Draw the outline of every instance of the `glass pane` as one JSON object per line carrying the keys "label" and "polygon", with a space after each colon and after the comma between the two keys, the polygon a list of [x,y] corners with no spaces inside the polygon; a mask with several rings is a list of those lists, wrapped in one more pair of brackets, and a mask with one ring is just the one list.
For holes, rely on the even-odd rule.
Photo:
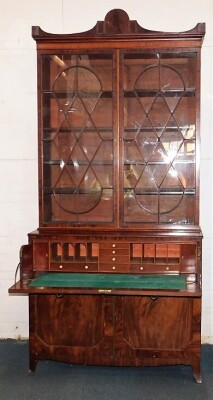
{"label": "glass pane", "polygon": [[194,223],[195,193],[195,174],[196,168],[195,164],[196,100],[196,53],[148,53],[139,52],[123,54],[123,90],[124,112],[123,158],[124,162],[123,173],[124,203],[124,223],[163,223],[182,224]]}
{"label": "glass pane", "polygon": [[158,209],[158,197],[155,195],[139,195],[135,196],[133,191],[124,191],[124,219],[126,223],[142,224],[151,223],[158,223],[158,217],[157,213]]}
{"label": "glass pane", "polygon": [[44,55],[42,61],[45,72],[42,76],[43,136],[43,187],[44,223],[60,222],[81,223],[112,223],[114,215],[114,189],[113,173],[114,155],[112,87],[112,54],[91,53],[85,54],[66,54]]}
{"label": "glass pane", "polygon": [[[190,195],[185,194],[184,196],[182,195],[166,196],[164,195],[160,196],[160,223],[171,224],[171,223],[182,224],[194,224],[195,201],[194,196],[190,194]],[[181,214],[182,220],[180,217]]]}

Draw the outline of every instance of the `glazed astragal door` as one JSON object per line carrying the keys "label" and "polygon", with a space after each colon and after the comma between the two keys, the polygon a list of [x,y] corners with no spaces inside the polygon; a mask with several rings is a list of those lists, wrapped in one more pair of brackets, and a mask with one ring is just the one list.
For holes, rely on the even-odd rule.
{"label": "glazed astragal door", "polygon": [[41,196],[42,210],[41,220],[43,225],[93,225],[112,226],[176,224],[188,225],[198,223],[198,213],[196,206],[198,197],[196,172],[197,168],[195,154],[198,144],[196,140],[196,116],[198,91],[196,79],[197,61],[197,52],[126,52],[111,52],[63,53],[57,54],[41,55],[43,73],[41,78],[42,140],[41,158],[43,163]]}
{"label": "glazed astragal door", "polygon": [[122,72],[124,109],[123,120],[123,188],[124,205],[122,218],[123,224],[196,224],[196,162],[195,158],[196,140],[196,53],[180,53],[176,54],[162,53],[139,53],[135,54],[127,53],[123,55],[123,65]]}
{"label": "glazed astragal door", "polygon": [[91,53],[79,54],[75,53],[69,54],[64,54],[41,55],[42,68],[43,72],[41,97],[42,107],[42,147],[41,151],[43,160],[42,209],[42,223],[47,224],[61,223],[76,224],[112,224],[114,220],[114,213],[115,205],[114,161],[113,104],[112,84],[113,80],[113,59],[112,54]]}

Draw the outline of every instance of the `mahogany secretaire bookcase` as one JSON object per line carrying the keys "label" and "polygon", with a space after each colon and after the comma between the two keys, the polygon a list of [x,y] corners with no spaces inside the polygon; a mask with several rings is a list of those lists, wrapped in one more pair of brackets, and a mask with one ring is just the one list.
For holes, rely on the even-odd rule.
{"label": "mahogany secretaire bookcase", "polygon": [[196,381],[201,382],[200,362],[201,340],[201,250],[202,234],[199,224],[199,160],[200,52],[205,30],[205,24],[198,24],[193,30],[177,33],[165,33],[144,29],[135,21],[131,21],[124,10],[116,9],[111,11],[89,31],[77,34],[49,34],[37,27],[33,27],[32,34],[37,44],[38,63],[39,211],[39,229],[29,234],[29,242],[20,249],[20,280],[9,289],[9,293],[27,293],[29,297],[29,328],[30,372],[35,370],[37,361],[45,359],[90,365],[133,366],[152,366],[182,364],[191,365]]}

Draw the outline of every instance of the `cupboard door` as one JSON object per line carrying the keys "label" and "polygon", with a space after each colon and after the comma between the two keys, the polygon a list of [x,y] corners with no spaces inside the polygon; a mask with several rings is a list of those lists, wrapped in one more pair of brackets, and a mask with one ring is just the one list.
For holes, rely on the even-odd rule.
{"label": "cupboard door", "polygon": [[115,359],[119,360],[120,365],[122,359],[124,365],[150,365],[189,364],[193,365],[200,351],[199,339],[200,337],[200,299],[159,297],[130,296],[122,297],[115,298],[115,350],[114,348]]}
{"label": "cupboard door", "polygon": [[197,57],[195,52],[169,53],[160,51],[131,53],[123,53],[122,78],[122,95],[124,107],[123,120],[123,190],[124,207],[122,220],[124,224],[139,224],[143,223],[162,224],[194,224],[196,220],[195,211],[196,189],[196,159],[195,155],[196,143],[196,73]]}
{"label": "cupboard door", "polygon": [[152,349],[183,349],[188,345],[191,339],[192,313],[192,301],[184,298],[141,297],[123,298],[123,337],[130,346],[136,349],[143,349],[147,348]]}
{"label": "cupboard door", "polygon": [[82,364],[110,364],[112,358],[113,346],[113,333],[112,316],[113,304],[111,297],[86,295],[30,295],[30,355],[31,359],[51,359]]}
{"label": "cupboard door", "polygon": [[42,224],[59,224],[63,223],[74,224],[79,223],[83,224],[94,223],[114,224],[114,192],[115,188],[114,175],[115,148],[113,118],[115,95],[113,95],[113,52],[74,52],[41,55],[42,72],[41,82],[42,128],[42,152],[41,157],[43,168],[41,193],[43,201],[42,206]]}

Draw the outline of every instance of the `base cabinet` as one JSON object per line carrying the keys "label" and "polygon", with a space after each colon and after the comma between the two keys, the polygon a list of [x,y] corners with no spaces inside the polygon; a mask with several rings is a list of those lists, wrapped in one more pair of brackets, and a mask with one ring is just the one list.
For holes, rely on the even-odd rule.
{"label": "base cabinet", "polygon": [[197,382],[201,382],[200,367],[200,298],[174,297],[130,296],[114,295],[54,295],[29,295],[30,309],[30,372],[35,370],[37,361],[45,359],[91,365],[142,366],[151,366],[180,364],[191,365]]}

